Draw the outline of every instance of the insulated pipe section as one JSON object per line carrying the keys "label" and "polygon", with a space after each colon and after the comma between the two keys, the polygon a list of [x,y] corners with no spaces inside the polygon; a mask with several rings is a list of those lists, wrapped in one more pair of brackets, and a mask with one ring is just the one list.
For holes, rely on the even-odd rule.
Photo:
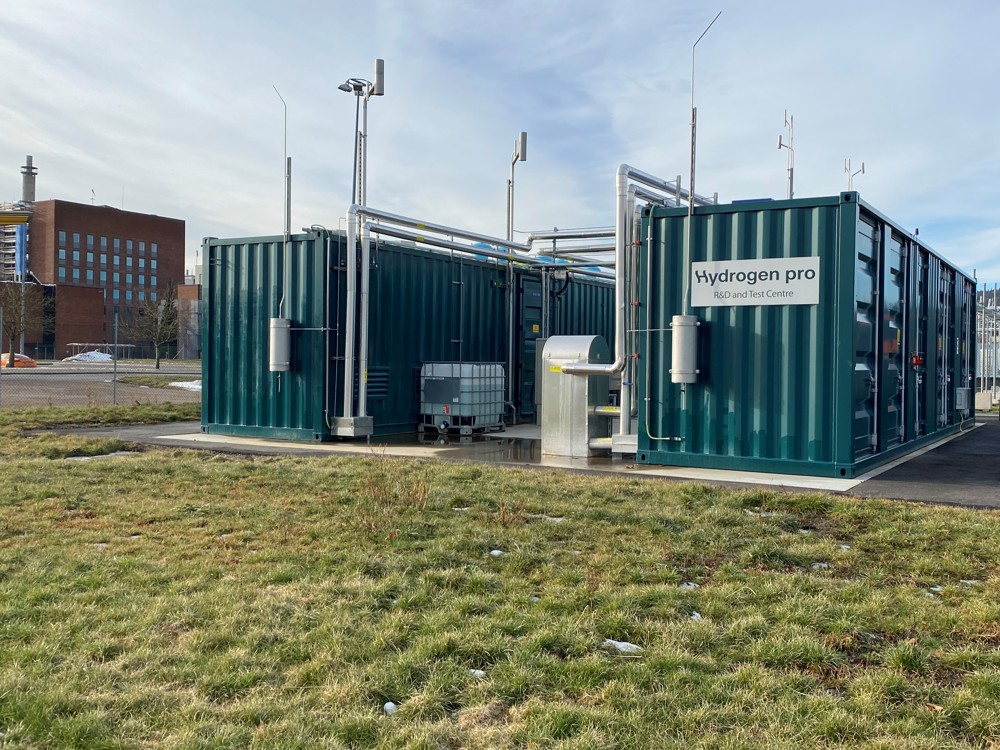
{"label": "insulated pipe section", "polygon": [[370,258],[370,223],[366,222],[361,229],[361,274],[360,307],[361,313],[359,333],[359,360],[358,417],[367,417],[367,379],[368,357],[369,310]]}
{"label": "insulated pipe section", "polygon": [[352,205],[349,210],[347,218],[346,291],[346,300],[344,362],[343,417],[350,418],[354,417],[353,401],[354,359],[356,315],[356,293],[358,206]]}
{"label": "insulated pipe section", "polygon": [[[355,206],[351,208],[355,213],[366,218],[375,219],[421,230],[508,248],[521,253],[527,254],[531,249],[528,245],[496,238],[491,236],[402,216],[364,206]],[[477,248],[471,251],[485,255],[488,254]],[[503,254],[503,258],[508,258],[508,254]]]}
{"label": "insulated pipe section", "polygon": [[[609,364],[570,363],[563,365],[563,372],[574,374],[612,374],[622,371],[626,362],[626,314],[628,305],[626,285],[626,249],[628,240],[627,233],[630,214],[629,197],[630,197],[629,180],[633,181],[668,194],[686,196],[687,192],[679,189],[675,182],[663,180],[623,163],[616,172],[615,277],[615,360]],[[695,195],[695,202],[704,205],[711,205],[712,200]],[[636,197],[638,191],[630,193]]]}
{"label": "insulated pipe section", "polygon": [[697,364],[697,334],[699,323],[696,316],[674,315],[671,322],[672,344],[671,368],[669,372],[671,376],[671,382],[677,384],[690,384],[696,382],[699,371]]}
{"label": "insulated pipe section", "polygon": [[568,239],[587,239],[608,238],[616,236],[614,227],[600,227],[602,228],[584,229],[575,229],[544,231],[531,233],[527,236],[526,241],[529,245],[538,240]]}
{"label": "insulated pipe section", "polygon": [[[369,223],[369,231],[374,234],[387,236],[465,253],[474,254],[501,260],[509,261],[511,256],[507,253],[486,248],[473,247],[442,238],[427,236],[397,228],[375,223]],[[585,268],[576,268],[566,263],[547,262],[531,258],[518,258],[518,260],[540,268],[565,269],[584,275],[604,279],[610,279],[614,278],[612,274],[585,270],[596,263],[590,261]]]}

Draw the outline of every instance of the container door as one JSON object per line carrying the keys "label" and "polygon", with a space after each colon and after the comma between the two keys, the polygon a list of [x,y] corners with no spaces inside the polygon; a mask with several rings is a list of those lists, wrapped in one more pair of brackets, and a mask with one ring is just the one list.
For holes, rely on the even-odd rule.
{"label": "container door", "polygon": [[518,367],[516,373],[516,392],[519,398],[520,413],[524,416],[534,415],[536,381],[540,388],[536,372],[536,340],[542,336],[541,326],[542,322],[542,287],[539,279],[520,274],[519,294],[520,306],[518,318],[519,322],[517,332],[520,350]]}
{"label": "container door", "polygon": [[872,454],[876,448],[877,411],[876,394],[877,379],[878,323],[877,289],[879,248],[876,227],[861,217],[858,222],[858,233],[856,243],[855,288],[854,356],[853,411],[853,452],[856,459]]}
{"label": "container door", "polygon": [[880,449],[885,449],[904,441],[903,415],[904,391],[904,345],[903,340],[904,291],[906,287],[904,240],[894,234],[889,238],[883,263],[882,328],[880,402]]}
{"label": "container door", "polygon": [[936,313],[935,298],[937,286],[932,275],[931,263],[932,257],[925,249],[917,248],[918,301],[917,336],[916,351],[922,363],[915,368],[917,373],[917,415],[917,435],[925,435],[935,430],[936,408],[935,390],[937,361],[935,349]]}

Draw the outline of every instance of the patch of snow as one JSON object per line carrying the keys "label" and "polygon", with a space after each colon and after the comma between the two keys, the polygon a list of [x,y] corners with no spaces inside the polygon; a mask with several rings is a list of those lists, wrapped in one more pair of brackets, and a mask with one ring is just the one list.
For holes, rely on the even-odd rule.
{"label": "patch of snow", "polygon": [[961,578],[960,583],[971,586],[973,585],[977,585],[980,581],[973,579],[962,579]]}
{"label": "patch of snow", "polygon": [[104,362],[112,362],[113,358],[111,354],[97,351],[87,351],[63,359],[62,361],[67,362],[93,363]]}
{"label": "patch of snow", "polygon": [[537,603],[541,601],[540,597],[535,596],[531,596],[529,600],[533,603]]}
{"label": "patch of snow", "polygon": [[700,588],[700,585],[697,583],[688,581],[680,584],[679,587],[683,590],[694,590]]}
{"label": "patch of snow", "polygon": [[470,669],[469,672],[470,675],[478,679],[484,679],[486,676],[486,672],[482,670],[476,669]]}
{"label": "patch of snow", "polygon": [[94,546],[97,548],[102,550],[108,548],[108,543],[100,542],[102,543],[96,543],[92,546]]}
{"label": "patch of snow", "polygon": [[137,452],[133,451],[116,451],[111,453],[91,456],[71,456],[64,459],[66,461],[74,461],[83,462],[106,458],[116,458],[137,455]]}
{"label": "patch of snow", "polygon": [[943,587],[939,585],[934,586],[930,587],[930,591],[937,594],[943,592]]}
{"label": "patch of snow", "polygon": [[452,510],[456,512],[468,512],[471,508],[467,506],[463,507],[453,507]]}
{"label": "patch of snow", "polygon": [[842,544],[838,546],[840,550],[845,551],[851,550],[851,545],[846,544]]}
{"label": "patch of snow", "polygon": [[605,639],[603,645],[606,647],[610,647],[615,649],[620,653],[628,654],[641,652],[643,649],[642,647],[632,643],[610,639]]}
{"label": "patch of snow", "polygon": [[546,522],[556,523],[561,523],[565,521],[565,517],[552,517],[547,515],[542,517]]}
{"label": "patch of snow", "polygon": [[497,549],[492,549],[489,554],[493,557],[499,557],[505,554],[505,552],[501,550]]}
{"label": "patch of snow", "polygon": [[398,707],[396,703],[389,701],[384,704],[383,708],[385,715],[391,715],[396,712]]}
{"label": "patch of snow", "polygon": [[186,381],[170,382],[167,386],[181,389],[200,392],[202,389],[202,382],[200,379],[193,381]]}
{"label": "patch of snow", "polygon": [[816,562],[811,565],[811,569],[814,571],[828,570],[832,567],[829,563],[823,562]]}
{"label": "patch of snow", "polygon": [[691,613],[690,618],[691,620],[696,621],[701,621],[702,617],[700,613],[696,611]]}

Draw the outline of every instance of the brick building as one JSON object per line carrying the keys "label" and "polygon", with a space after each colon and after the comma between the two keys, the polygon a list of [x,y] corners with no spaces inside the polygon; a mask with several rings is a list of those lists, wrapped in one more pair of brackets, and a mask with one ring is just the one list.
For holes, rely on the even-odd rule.
{"label": "brick building", "polygon": [[130,322],[142,302],[155,299],[169,283],[180,286],[184,280],[184,252],[185,222],[181,220],[121,210],[107,206],[95,206],[59,200],[35,202],[29,226],[28,271],[42,284],[55,286],[54,358],[70,355],[68,343],[104,343],[112,341],[116,313],[120,324]]}

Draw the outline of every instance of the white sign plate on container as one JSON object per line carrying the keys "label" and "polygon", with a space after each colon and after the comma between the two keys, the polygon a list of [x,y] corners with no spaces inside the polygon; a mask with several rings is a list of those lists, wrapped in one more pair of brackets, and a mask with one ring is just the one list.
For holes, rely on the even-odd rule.
{"label": "white sign plate on container", "polygon": [[819,303],[820,285],[820,258],[814,256],[796,258],[695,262],[691,264],[691,307],[789,305],[815,305]]}

